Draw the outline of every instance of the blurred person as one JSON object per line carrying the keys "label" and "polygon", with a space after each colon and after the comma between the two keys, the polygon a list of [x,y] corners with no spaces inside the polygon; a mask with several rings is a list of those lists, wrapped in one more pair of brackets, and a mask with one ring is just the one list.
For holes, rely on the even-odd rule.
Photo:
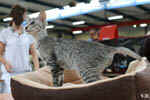
{"label": "blurred person", "polygon": [[150,60],[150,37],[149,37],[144,40],[144,44],[141,48],[140,53],[142,56],[146,57],[149,62]]}
{"label": "blurred person", "polygon": [[0,62],[3,64],[0,66],[2,73],[2,77],[0,77],[4,80],[3,89],[3,93],[11,93],[10,82],[10,80],[11,76],[23,73],[32,71],[32,68],[30,63],[29,54],[33,55],[32,56],[33,61],[34,65],[34,69],[37,70],[39,69],[39,63],[36,51],[34,44],[34,38],[24,30],[23,24],[26,17],[26,9],[22,7],[19,5],[14,5],[10,13],[10,17],[12,17],[12,21],[10,22],[10,26],[6,28],[4,28],[0,34]]}
{"label": "blurred person", "polygon": [[92,29],[89,31],[90,37],[91,38],[87,40],[90,41],[94,41],[98,40],[98,35],[99,37],[98,32],[96,29]]}

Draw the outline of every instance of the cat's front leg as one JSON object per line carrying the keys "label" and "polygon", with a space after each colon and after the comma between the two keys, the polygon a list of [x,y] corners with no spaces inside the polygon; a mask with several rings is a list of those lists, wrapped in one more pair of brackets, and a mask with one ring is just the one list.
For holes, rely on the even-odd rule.
{"label": "cat's front leg", "polygon": [[57,69],[59,68],[55,69],[56,68],[52,69],[52,74],[53,80],[53,84],[55,87],[62,86],[64,82],[64,70],[61,68]]}
{"label": "cat's front leg", "polygon": [[64,82],[64,69],[59,66],[59,64],[57,64],[57,59],[55,55],[56,54],[52,54],[52,55],[48,57],[47,61],[47,65],[51,67],[51,69],[53,80],[53,85],[57,87],[60,86],[62,86]]}

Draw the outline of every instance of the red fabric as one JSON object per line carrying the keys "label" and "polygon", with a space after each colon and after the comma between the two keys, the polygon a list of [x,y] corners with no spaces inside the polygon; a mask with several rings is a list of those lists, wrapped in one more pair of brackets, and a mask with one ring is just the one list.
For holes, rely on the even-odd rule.
{"label": "red fabric", "polygon": [[108,25],[110,26],[105,26],[101,28],[101,30],[99,34],[99,40],[112,39],[120,37],[118,35],[118,29],[117,25]]}

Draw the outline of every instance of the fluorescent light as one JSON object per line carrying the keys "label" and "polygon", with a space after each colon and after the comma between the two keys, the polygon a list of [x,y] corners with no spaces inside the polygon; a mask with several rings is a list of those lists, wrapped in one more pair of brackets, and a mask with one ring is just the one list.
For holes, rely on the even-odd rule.
{"label": "fluorescent light", "polygon": [[75,21],[77,22],[73,22],[72,25],[78,25],[85,24],[85,21]]}
{"label": "fluorescent light", "polygon": [[81,34],[82,33],[81,29],[80,31],[73,31],[73,34]]}
{"label": "fluorescent light", "polygon": [[140,27],[146,27],[148,25],[145,23],[141,24],[140,23]]}
{"label": "fluorescent light", "polygon": [[50,29],[54,28],[54,25],[50,25],[45,27],[47,28],[45,29]]}
{"label": "fluorescent light", "polygon": [[70,7],[71,6],[67,5],[62,8],[66,9],[69,9]]}
{"label": "fluorescent light", "polygon": [[133,25],[134,28],[138,27],[136,26],[138,25]]}
{"label": "fluorescent light", "polygon": [[3,20],[4,22],[11,21],[13,19],[10,17],[5,18]]}
{"label": "fluorescent light", "polygon": [[119,19],[123,19],[123,16],[121,15],[116,16],[108,17],[109,20],[114,20]]}

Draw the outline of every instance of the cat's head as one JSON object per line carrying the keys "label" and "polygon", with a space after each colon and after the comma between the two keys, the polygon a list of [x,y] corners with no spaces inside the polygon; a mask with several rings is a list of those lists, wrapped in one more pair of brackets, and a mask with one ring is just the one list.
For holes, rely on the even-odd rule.
{"label": "cat's head", "polygon": [[37,18],[28,19],[30,18],[27,19],[27,24],[25,28],[26,32],[27,32],[34,36],[38,36],[39,38],[40,39],[46,36],[47,36],[46,25],[47,25],[46,21],[41,21],[39,17]]}
{"label": "cat's head", "polygon": [[44,23],[42,21],[41,22],[39,18],[34,18],[30,19],[27,19],[27,24],[25,28],[26,31],[29,32],[39,32],[44,29]]}

